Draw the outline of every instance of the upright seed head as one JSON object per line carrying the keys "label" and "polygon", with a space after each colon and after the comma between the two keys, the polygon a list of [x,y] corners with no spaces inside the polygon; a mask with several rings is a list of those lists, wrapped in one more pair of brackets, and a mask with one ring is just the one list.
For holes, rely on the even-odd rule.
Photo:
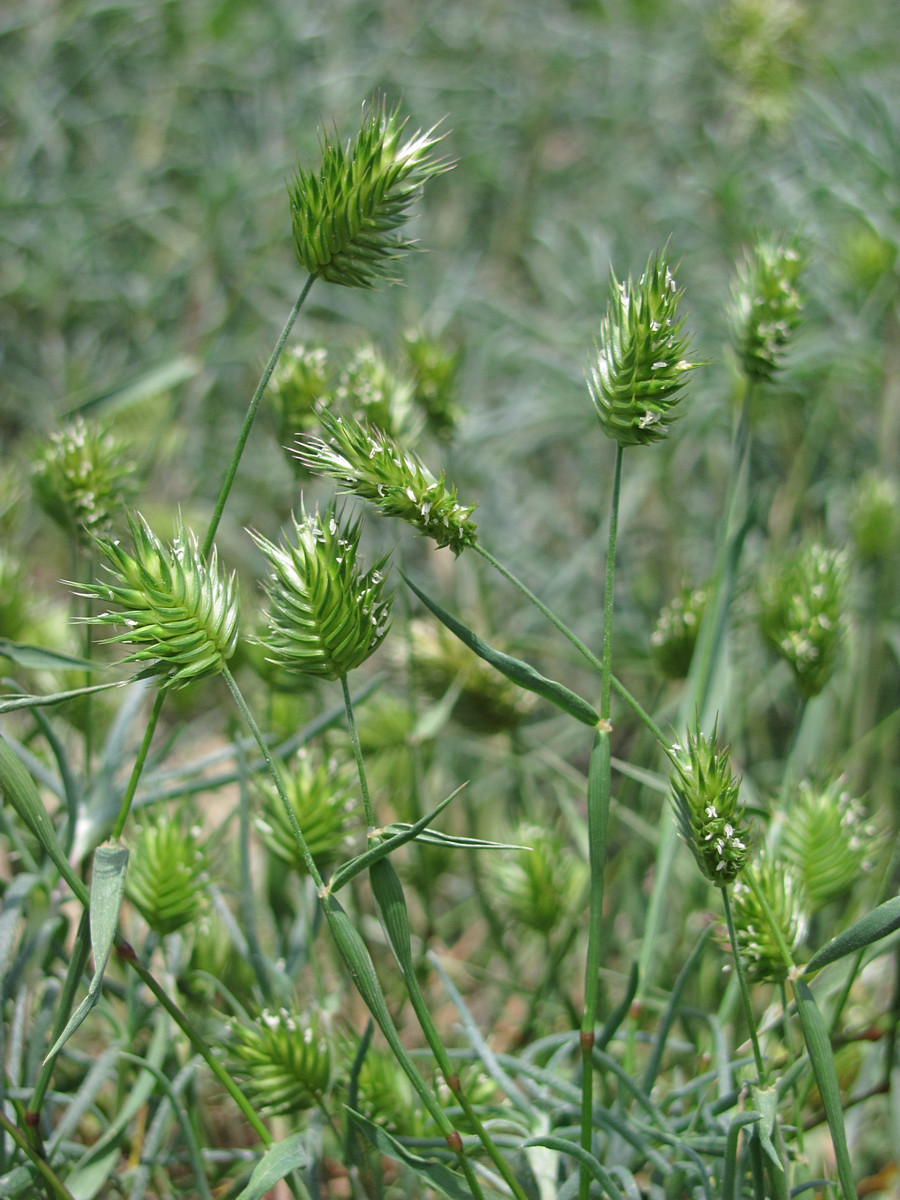
{"label": "upright seed head", "polygon": [[278,1011],[263,1010],[256,1019],[248,1023],[231,1022],[228,1043],[235,1073],[240,1077],[249,1099],[267,1115],[286,1115],[310,1109],[322,1102],[330,1086],[332,1073],[331,1048],[322,1017],[300,1013],[295,1009],[282,1008]]}
{"label": "upright seed head", "polygon": [[92,536],[108,536],[114,515],[134,496],[134,464],[128,460],[126,447],[101,425],[90,423],[79,417],[65,428],[51,435],[50,443],[39,455],[33,467],[32,486],[38,504],[61,528],[87,545]]}
{"label": "upright seed head", "polygon": [[[781,982],[787,977],[788,967],[764,909],[751,889],[744,881],[737,880],[732,893],[734,921],[737,935],[738,948],[750,979],[760,982]],[[760,857],[753,864],[754,873],[786,947],[792,955],[803,941],[808,923],[802,885],[790,863],[774,861],[768,857]]]}
{"label": "upright seed head", "polygon": [[140,911],[152,930],[161,934],[168,934],[189,925],[201,914],[204,905],[207,864],[196,829],[188,828],[183,820],[173,819],[163,814],[152,813],[146,815],[134,833],[129,860],[126,887],[128,897]]}
{"label": "upright seed head", "polygon": [[682,335],[684,320],[676,314],[681,295],[664,254],[651,257],[639,282],[620,283],[612,274],[610,299],[594,357],[587,370],[588,387],[603,431],[622,446],[647,444],[663,439],[676,415],[674,410],[693,370],[704,364],[688,362],[689,337]]}
{"label": "upright seed head", "polygon": [[729,313],[734,348],[742,370],[751,382],[769,383],[780,368],[791,339],[801,319],[803,304],[798,282],[804,264],[798,248],[792,242],[761,239],[745,256],[737,271]]}
{"label": "upright seed head", "polygon": [[449,169],[453,164],[433,157],[432,150],[441,138],[434,137],[434,128],[401,141],[406,123],[382,102],[365,110],[360,132],[345,150],[326,136],[322,139],[322,163],[317,175],[299,166],[288,190],[295,248],[299,260],[311,275],[345,286],[371,288],[380,281],[396,282],[392,264],[415,244],[398,234],[426,180]]}
{"label": "upright seed head", "polygon": [[[281,773],[284,790],[312,856],[321,870],[336,862],[344,842],[347,812],[354,795],[347,772],[326,759],[314,764],[306,752],[302,749]],[[261,811],[254,825],[267,849],[300,873],[307,873],[307,864],[299,850],[293,825],[286,814],[281,798],[270,780],[263,780],[260,785],[263,793]]]}
{"label": "upright seed head", "polygon": [[446,485],[443,473],[436,479],[413,453],[404,449],[387,433],[348,417],[338,417],[326,411],[320,420],[330,440],[307,437],[299,439],[294,454],[310,471],[332,478],[347,492],[373,503],[382,515],[402,519],[436,541],[438,546],[449,546],[456,555],[476,542],[476,525],[469,519],[474,507],[458,504],[455,488]]}
{"label": "upright seed head", "polygon": [[258,639],[271,663],[291,673],[335,680],[362,664],[381,643],[389,626],[390,600],[384,596],[386,555],[365,573],[357,563],[361,522],[343,522],[332,504],[323,515],[307,515],[301,507],[301,521],[293,520],[295,540],[276,545],[258,534],[250,532],[272,571],[263,586],[269,598],[268,637]]}
{"label": "upright seed head", "polygon": [[208,561],[203,558],[195,536],[179,522],[175,538],[169,546],[159,542],[140,513],[128,518],[134,550],[130,555],[116,541],[96,538],[96,543],[105,556],[112,583],[72,584],[79,594],[115,604],[120,611],[106,612],[87,618],[90,623],[125,626],[125,631],[105,641],[139,647],[123,661],[150,663],[140,674],[161,676],[164,688],[182,686],[202,677],[220,672],[234,651],[238,637],[239,611],[237,585],[233,575],[227,580],[218,574],[215,548]]}
{"label": "upright seed head", "polygon": [[812,910],[818,909],[831,900],[846,896],[860,885],[862,876],[871,870],[878,853],[878,832],[866,819],[863,806],[844,786],[844,781],[840,778],[820,786],[805,779],[791,791],[780,843],[784,855],[796,870]]}
{"label": "upright seed head", "polygon": [[813,544],[802,548],[776,568],[764,582],[762,588],[760,621],[763,633],[778,653],[791,666],[800,695],[808,698],[819,694],[833,674],[846,621],[847,557],[844,552]]}
{"label": "upright seed head", "polygon": [[706,606],[707,594],[704,588],[683,588],[671,601],[662,607],[650,640],[653,657],[665,675],[672,679],[685,679],[688,674],[700,626]]}
{"label": "upright seed head", "polygon": [[688,733],[686,747],[675,746],[675,770],[670,780],[670,795],[680,833],[705,877],[718,886],[726,886],[736,878],[747,861],[750,843],[750,828],[742,825],[744,811],[739,802],[740,779],[735,777],[730,766],[730,748],[718,746],[715,729],[709,738],[698,730]]}

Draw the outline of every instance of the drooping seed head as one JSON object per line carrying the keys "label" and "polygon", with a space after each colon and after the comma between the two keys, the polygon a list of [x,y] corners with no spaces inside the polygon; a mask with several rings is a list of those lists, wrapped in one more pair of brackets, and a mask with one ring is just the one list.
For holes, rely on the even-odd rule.
{"label": "drooping seed head", "polygon": [[626,284],[611,276],[610,298],[594,356],[587,370],[587,385],[604,432],[622,446],[647,444],[663,439],[676,415],[674,410],[693,370],[704,364],[688,361],[689,337],[682,335],[684,320],[676,314],[681,295],[664,254],[650,258],[644,273],[635,285],[630,276]]}
{"label": "drooping seed head", "polygon": [[322,162],[317,174],[298,167],[289,191],[294,243],[298,259],[311,275],[345,286],[371,288],[379,282],[396,282],[393,263],[415,244],[398,233],[408,219],[411,206],[428,179],[449,169],[453,164],[433,157],[432,150],[441,139],[434,136],[434,127],[423,134],[420,130],[402,142],[406,121],[400,119],[396,109],[389,113],[383,101],[364,112],[360,133],[345,149],[325,135],[321,140]]}
{"label": "drooping seed head", "polygon": [[268,635],[259,639],[270,662],[286,671],[335,681],[360,665],[378,648],[389,627],[390,601],[384,594],[386,555],[365,573],[359,565],[358,550],[361,530],[360,521],[344,523],[331,505],[323,515],[307,515],[301,507],[301,521],[293,519],[294,540],[275,545],[257,533],[250,533],[269,564],[270,575],[263,585],[270,601],[267,613]]}
{"label": "drooping seed head", "polygon": [[441,546],[449,546],[456,555],[476,541],[476,524],[469,519],[475,507],[458,504],[455,488],[447,485],[443,473],[436,479],[413,453],[404,449],[391,436],[372,426],[328,412],[322,414],[321,423],[330,440],[308,437],[299,438],[293,454],[311,471],[331,478],[346,491],[374,504],[382,515],[401,518]]}
{"label": "drooping seed head", "polygon": [[804,264],[798,248],[792,242],[763,239],[748,251],[738,269],[729,310],[733,344],[742,370],[749,380],[762,383],[770,382],[782,365],[785,354],[802,315],[803,300],[797,283]]}
{"label": "drooping seed head", "polygon": [[735,777],[730,766],[730,748],[718,746],[715,729],[709,738],[698,730],[688,733],[686,747],[675,746],[675,770],[670,779],[670,795],[680,833],[705,877],[718,886],[727,886],[737,877],[747,861],[750,843],[750,827],[742,825],[745,813],[739,802],[740,779]]}
{"label": "drooping seed head", "polygon": [[160,676],[165,688],[181,686],[221,671],[236,647],[239,622],[238,590],[234,575],[227,579],[219,575],[215,548],[207,561],[202,556],[195,535],[179,522],[174,540],[169,546],[160,541],[139,513],[128,518],[134,553],[127,552],[117,541],[96,538],[96,544],[108,560],[104,565],[112,578],[111,583],[71,584],[80,595],[94,597],[118,608],[86,618],[93,624],[125,626],[124,632],[104,640],[138,647],[123,661],[149,663],[140,674]]}

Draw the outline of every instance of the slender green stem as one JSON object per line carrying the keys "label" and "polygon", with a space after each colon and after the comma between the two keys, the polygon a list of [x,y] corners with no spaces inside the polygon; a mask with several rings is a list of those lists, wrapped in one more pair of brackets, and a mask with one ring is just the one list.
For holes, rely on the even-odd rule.
{"label": "slender green stem", "polygon": [[[599,984],[600,955],[603,930],[603,906],[611,779],[610,745],[612,625],[617,530],[621,485],[623,450],[617,443],[606,566],[601,688],[601,715],[604,725],[597,731],[589,769],[588,792],[588,827],[590,883],[588,943],[586,959],[585,996],[580,1035],[582,1060],[581,1131],[581,1148],[591,1154],[593,1131],[593,1053]],[[588,1200],[591,1176],[586,1164],[580,1166],[579,1200]]]}
{"label": "slender green stem", "polygon": [[346,714],[360,785],[368,830],[372,830],[375,826],[374,814],[371,802],[361,747],[357,728],[346,673],[340,679]]}
{"label": "slender green stem", "polygon": [[121,836],[131,808],[138,783],[144,767],[165,699],[165,691],[161,687],[157,692],[140,747],[122,801],[117,819],[110,837],[115,840]]}
{"label": "slender green stem", "polygon": [[266,764],[281,801],[301,854],[306,869],[319,891],[324,890],[324,882],[312,856],[292,806],[285,790],[281,775],[272,757],[260,730],[233,676],[227,666],[223,666],[223,675],[234,700],[250,731]]}
{"label": "slender green stem", "polygon": [[766,1072],[753,1013],[749,988],[740,952],[729,892],[724,886],[721,891],[727,926],[732,949],[734,964],[756,1064],[758,1081],[762,1087],[766,1085]]}
{"label": "slender green stem", "polygon": [[248,408],[237,442],[227,469],[225,477],[202,547],[203,557],[208,557],[245,447],[261,400],[290,332],[316,277],[310,275],[291,311],[258,383]]}

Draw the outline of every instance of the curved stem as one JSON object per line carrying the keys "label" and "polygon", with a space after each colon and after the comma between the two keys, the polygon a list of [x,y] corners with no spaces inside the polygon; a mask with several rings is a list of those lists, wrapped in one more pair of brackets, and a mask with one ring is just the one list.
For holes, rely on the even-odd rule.
{"label": "curved stem", "polygon": [[226,474],[202,547],[203,556],[207,558],[211,550],[217,529],[226,503],[263,394],[298,314],[313,284],[315,277],[310,275],[291,311],[258,383],[248,408],[237,442],[227,469]]}

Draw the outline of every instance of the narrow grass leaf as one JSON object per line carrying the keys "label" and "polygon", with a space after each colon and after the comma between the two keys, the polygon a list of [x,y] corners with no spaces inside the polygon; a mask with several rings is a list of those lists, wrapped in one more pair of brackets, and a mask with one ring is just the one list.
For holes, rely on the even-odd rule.
{"label": "narrow grass leaf", "polygon": [[0,791],[30,831],[37,839],[57,869],[83,905],[88,905],[88,890],[73,871],[57,839],[53,825],[41,799],[34,781],[5,739],[0,735]]}
{"label": "narrow grass leaf", "polygon": [[830,1130],[839,1180],[845,1200],[856,1200],[856,1191],[844,1124],[843,1108],[831,1044],[823,1018],[810,988],[803,980],[797,979],[792,984],[803,1036]]}
{"label": "narrow grass leaf", "polygon": [[77,669],[85,671],[105,670],[105,663],[81,658],[33,645],[14,642],[0,637],[0,657],[5,657],[26,669],[43,670],[66,670]]}
{"label": "narrow grass leaf", "polygon": [[436,808],[411,825],[397,823],[386,827],[384,831],[392,834],[388,839],[377,844],[340,866],[333,874],[329,883],[329,892],[335,893],[354,877],[394,851],[402,845],[418,837],[437,816],[441,813],[466,785],[463,784],[438,804]]}
{"label": "narrow grass leaf", "polygon": [[[356,1111],[348,1110],[351,1120],[373,1147],[386,1156],[404,1164],[424,1181],[452,1200],[472,1200],[472,1193],[464,1181],[446,1166],[438,1161],[424,1158],[410,1151],[392,1136]],[[502,1200],[500,1194],[483,1186],[482,1190],[485,1200]]]}
{"label": "narrow grass leaf", "polygon": [[847,955],[860,950],[900,928],[900,895],[880,905],[827,943],[814,954],[806,964],[804,970],[806,974],[817,971],[823,967]]}
{"label": "narrow grass leaf", "polygon": [[595,728],[600,723],[601,717],[588,702],[561,684],[542,675],[527,663],[497,650],[489,645],[425,594],[401,572],[406,583],[427,608],[456,636],[477,655],[517,685],[544,698],[586,725]]}
{"label": "narrow grass leaf", "polygon": [[0,697],[0,715],[9,712],[53,706],[76,698],[122,686],[121,682],[112,682],[103,684],[93,685],[45,695],[33,695],[27,694]]}
{"label": "narrow grass leaf", "polygon": [[283,1141],[270,1147],[254,1168],[247,1186],[239,1194],[235,1200],[261,1200],[267,1192],[294,1170],[303,1168],[308,1162],[302,1132],[290,1135]]}
{"label": "narrow grass leaf", "polygon": [[124,894],[128,852],[125,848],[116,846],[100,846],[94,855],[89,909],[91,941],[95,967],[87,995],[75,1011],[44,1061],[54,1057],[99,1001],[105,970],[117,928],[119,912]]}
{"label": "narrow grass leaf", "polygon": [[427,1085],[400,1039],[389,1012],[386,1000],[369,953],[361,936],[336,898],[329,893],[322,899],[322,907],[336,946],[356,987],[388,1043],[392,1052],[444,1135],[452,1131],[448,1119]]}

